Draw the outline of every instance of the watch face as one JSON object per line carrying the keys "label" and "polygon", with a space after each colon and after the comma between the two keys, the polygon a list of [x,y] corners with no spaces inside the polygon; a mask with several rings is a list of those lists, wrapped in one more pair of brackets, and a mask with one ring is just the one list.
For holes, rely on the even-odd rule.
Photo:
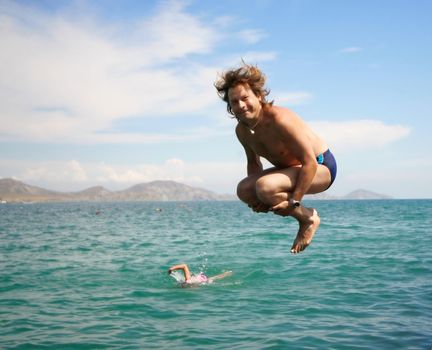
{"label": "watch face", "polygon": [[293,207],[299,207],[300,205],[300,201],[297,201],[293,200]]}
{"label": "watch face", "polygon": [[289,202],[291,206],[292,204],[292,207],[296,208],[300,206],[300,201],[294,200],[295,199],[290,199]]}

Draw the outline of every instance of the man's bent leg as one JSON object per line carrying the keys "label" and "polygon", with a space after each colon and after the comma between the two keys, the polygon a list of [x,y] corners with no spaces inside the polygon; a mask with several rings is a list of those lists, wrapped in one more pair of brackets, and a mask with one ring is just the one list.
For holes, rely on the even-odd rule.
{"label": "man's bent leg", "polygon": [[299,222],[299,229],[290,251],[295,254],[300,252],[304,250],[311,242],[320,224],[320,218],[317,212],[314,208],[308,208],[301,206],[294,210],[292,216],[296,218]]}
{"label": "man's bent leg", "polygon": [[257,179],[262,175],[260,174],[258,175],[252,175],[247,177],[240,182],[237,187],[237,195],[241,201],[245,203],[253,210],[257,212],[268,212],[270,207],[270,206],[263,203],[258,199],[256,192],[256,183]]}
{"label": "man's bent leg", "polygon": [[[289,167],[291,168],[279,169],[268,169],[271,171],[265,171],[256,181],[256,194],[259,200],[269,205],[274,206],[284,201],[289,199],[291,192],[294,190],[300,168],[298,167]],[[329,187],[331,180],[330,172],[324,165],[318,165],[317,172],[307,193],[310,194],[323,192]]]}
{"label": "man's bent leg", "polygon": [[262,202],[272,207],[289,200],[292,191],[294,187],[298,172],[298,168],[286,168],[288,169],[276,170],[258,178],[256,182],[256,197]]}
{"label": "man's bent leg", "polygon": [[282,171],[273,172],[259,178],[256,183],[256,194],[258,199],[262,202],[272,207],[285,202],[287,206],[286,210],[281,210],[274,213],[283,216],[293,216],[299,223],[299,230],[292,246],[291,253],[297,253],[305,249],[311,242],[315,233],[318,228],[320,223],[320,219],[315,209],[302,206],[295,208],[289,207],[288,202],[290,197],[290,193],[294,187],[296,177],[299,168],[289,168]]}

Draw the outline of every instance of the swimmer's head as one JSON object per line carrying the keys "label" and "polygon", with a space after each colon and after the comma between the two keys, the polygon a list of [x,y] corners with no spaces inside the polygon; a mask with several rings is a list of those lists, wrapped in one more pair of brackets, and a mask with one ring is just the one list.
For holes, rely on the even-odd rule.
{"label": "swimmer's head", "polygon": [[176,280],[177,283],[184,283],[185,281],[185,279],[184,274],[177,270],[175,271],[169,271],[169,276]]}

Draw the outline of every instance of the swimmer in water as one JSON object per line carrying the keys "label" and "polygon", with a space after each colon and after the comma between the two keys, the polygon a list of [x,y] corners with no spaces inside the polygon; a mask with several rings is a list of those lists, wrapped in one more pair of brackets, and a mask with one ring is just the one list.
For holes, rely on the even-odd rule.
{"label": "swimmer in water", "polygon": [[185,280],[182,284],[182,286],[187,286],[198,285],[207,283],[211,283],[215,280],[224,278],[228,276],[232,275],[232,271],[227,271],[221,274],[215,275],[217,276],[208,277],[202,273],[197,275],[191,274],[189,269],[186,264],[180,264],[172,266],[168,270],[168,274],[170,274],[174,271],[179,270],[183,270]]}

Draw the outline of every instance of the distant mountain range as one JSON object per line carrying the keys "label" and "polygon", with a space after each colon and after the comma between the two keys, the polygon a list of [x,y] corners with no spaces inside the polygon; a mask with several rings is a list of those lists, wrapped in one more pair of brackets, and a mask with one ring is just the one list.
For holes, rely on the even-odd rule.
{"label": "distant mountain range", "polygon": [[0,180],[0,200],[10,202],[77,201],[181,201],[204,200],[231,200],[235,198],[233,195],[220,195],[204,189],[189,186],[172,181],[155,181],[136,185],[121,191],[110,191],[101,186],[96,186],[77,192],[63,192],[53,191],[38,187],[29,185],[13,179],[6,178]]}
{"label": "distant mountain range", "polygon": [[[156,181],[138,184],[121,191],[110,191],[101,186],[97,186],[76,192],[62,192],[49,190],[35,186],[29,185],[17,180],[8,178],[0,179],[0,201],[7,202],[49,202],[56,201],[60,202],[65,201],[198,201],[238,200],[235,195],[222,195],[200,188],[193,187],[173,181]],[[305,198],[312,199],[390,199],[391,197],[364,190],[358,190],[341,197],[335,197],[325,193],[309,196]]]}
{"label": "distant mountain range", "polygon": [[321,199],[348,200],[363,200],[386,199],[393,199],[393,197],[386,195],[377,193],[362,189],[358,189],[349,193],[346,195],[340,197],[338,196],[334,196],[330,195],[325,192],[319,194],[313,195],[307,195],[306,198],[311,199]]}
{"label": "distant mountain range", "polygon": [[393,197],[386,195],[373,192],[362,189],[358,189],[342,197],[341,199],[354,199],[361,200],[380,199],[393,199]]}

